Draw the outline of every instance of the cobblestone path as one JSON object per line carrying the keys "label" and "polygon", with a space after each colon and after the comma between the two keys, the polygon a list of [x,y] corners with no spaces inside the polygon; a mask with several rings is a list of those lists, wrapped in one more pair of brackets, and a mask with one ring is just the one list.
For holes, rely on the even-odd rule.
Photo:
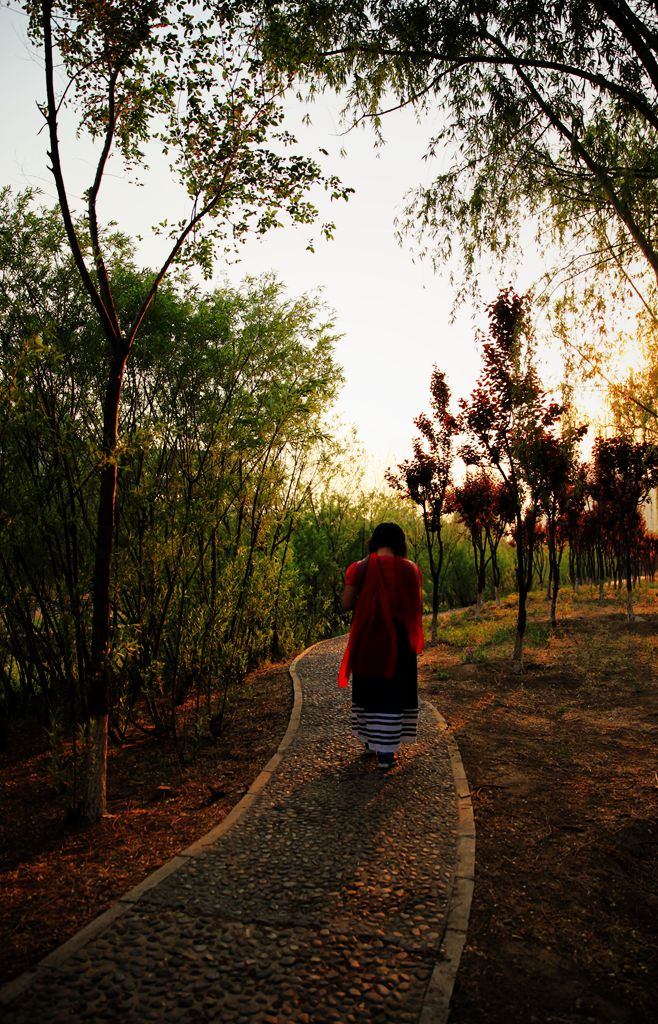
{"label": "cobblestone path", "polygon": [[270,781],[232,828],[211,845],[193,847],[180,856],[178,868],[119,908],[108,926],[54,965],[40,967],[32,984],[0,1016],[10,1022],[166,1022],[246,1024],[404,1024],[418,1021],[443,934],[455,863],[456,803],[453,776],[444,739],[429,708],[421,708],[418,745],[403,747],[399,766],[386,774],[350,735],[349,693],[337,690],[336,675],[344,640],[333,640],[312,648],[297,665],[304,695],[300,728]]}

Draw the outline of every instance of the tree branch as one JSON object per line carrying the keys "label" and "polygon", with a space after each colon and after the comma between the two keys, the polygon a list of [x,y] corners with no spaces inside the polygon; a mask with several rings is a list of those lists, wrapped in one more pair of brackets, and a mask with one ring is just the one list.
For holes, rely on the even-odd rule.
{"label": "tree branch", "polygon": [[131,349],[140,326],[153,300],[162,281],[181,250],[186,240],[196,227],[198,223],[211,213],[222,197],[224,188],[232,170],[232,161],[227,161],[221,180],[211,199],[189,220],[187,224],[179,234],[160,269],[154,277],[148,292],[128,331],[126,339],[127,352]]}
{"label": "tree branch", "polygon": [[631,236],[653,269],[658,279],[658,254],[635,220],[629,207],[616,193],[606,171],[591,155],[577,136],[564,122],[521,68],[516,67],[515,71],[528,91],[550,122],[569,143],[575,153],[596,178],[616,213],[626,226]]}
{"label": "tree branch", "polygon": [[628,400],[653,418],[658,420],[658,411],[646,405],[631,392],[627,390],[624,386],[614,382],[605,374],[593,359],[583,352],[575,343],[571,342],[566,338],[562,338],[563,342],[578,355],[580,359],[589,364],[596,375],[602,378],[609,387],[616,389],[622,393]]}
{"label": "tree branch", "polygon": [[53,57],[52,18],[52,0],[43,0],[41,7],[44,45],[45,74],[47,98],[47,109],[46,118],[49,132],[50,150],[48,154],[52,163],[51,169],[55,181],[58,198],[66,233],[74,260],[84,286],[97,312],[106,336],[110,339],[114,337],[113,324],[86,265],[73,220],[63,176],[58,137],[58,107],[55,94]]}
{"label": "tree branch", "polygon": [[93,184],[89,191],[88,204],[89,229],[100,292],[107,312],[113,324],[113,333],[117,343],[121,342],[121,331],[114,303],[108,274],[101,249],[97,215],[97,201],[114,137],[116,121],[115,92],[119,71],[116,67],[110,74],[108,86],[108,122],[103,146],[99,159]]}
{"label": "tree branch", "polygon": [[646,34],[641,30],[645,28],[635,13],[623,1],[617,5],[609,0],[596,0],[595,6],[600,8],[616,26],[625,39],[635,52],[647,72],[656,92],[658,92],[658,65],[651,50],[646,41]]}
{"label": "tree branch", "polygon": [[[457,58],[434,50],[412,49],[406,54],[412,59],[435,61],[447,65],[446,69],[439,75],[434,76],[436,82],[451,71],[474,64],[555,71],[597,86],[603,91],[624,99],[640,113],[654,127],[658,129],[658,114],[641,94],[596,72],[591,72],[565,62],[518,57],[508,52],[505,56],[474,52]],[[381,47],[370,45],[357,49],[359,55],[366,56],[397,57],[401,56],[401,49],[393,47]],[[345,56],[352,55],[356,52],[353,47],[345,47],[321,52],[320,57]],[[485,37],[491,42],[498,42],[497,38],[485,32]],[[401,105],[406,105],[412,100],[405,100]]]}

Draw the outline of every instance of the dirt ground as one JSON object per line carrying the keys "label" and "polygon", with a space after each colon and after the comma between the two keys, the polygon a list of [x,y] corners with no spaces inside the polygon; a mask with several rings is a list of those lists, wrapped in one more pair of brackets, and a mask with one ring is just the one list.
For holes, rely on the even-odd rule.
{"label": "dirt ground", "polygon": [[531,1024],[537,1022],[620,1024],[654,1024],[658,1019],[658,696],[653,654],[658,643],[658,614],[643,612],[643,621],[628,626],[616,606],[595,615],[572,615],[562,623],[542,660],[528,660],[523,678],[510,675],[507,662],[458,660],[454,648],[439,641],[423,655],[421,691],[442,712],[456,736],[471,788],[476,824],[476,884],[468,935],[451,1006],[450,1024]]}
{"label": "dirt ground", "polygon": [[[658,645],[658,613],[650,606],[635,625],[627,626],[617,606],[568,616],[539,654],[530,649],[524,677],[510,675],[508,662],[455,645],[444,634],[421,658],[421,696],[434,702],[455,732],[471,787],[477,828],[476,885],[468,938],[451,1006],[451,1024],[526,1024],[553,1022],[567,1024],[656,1024],[658,1000],[658,690],[653,666]],[[219,822],[244,793],[284,734],[291,704],[291,687],[286,665],[257,672],[249,696],[220,743],[204,748],[196,762],[181,772],[172,753],[142,735],[111,752],[109,816],[94,828],[75,832],[62,828],[62,801],[48,778],[44,736],[29,730],[14,733],[8,754],[0,756],[0,980],[8,981],[66,939],[164,861]],[[485,610],[485,618],[504,614]]]}
{"label": "dirt ground", "polygon": [[62,826],[65,806],[48,771],[48,756],[44,731],[25,725],[11,733],[8,752],[0,754],[0,985],[31,966],[72,935],[167,860],[218,824],[241,798],[279,744],[286,730],[292,704],[292,685],[286,664],[259,671],[249,678],[245,698],[237,705],[230,724],[218,742],[206,744],[192,764],[181,769],[174,751],[146,735],[136,731],[122,747],[110,747],[108,771],[108,816],[88,829],[69,830]]}

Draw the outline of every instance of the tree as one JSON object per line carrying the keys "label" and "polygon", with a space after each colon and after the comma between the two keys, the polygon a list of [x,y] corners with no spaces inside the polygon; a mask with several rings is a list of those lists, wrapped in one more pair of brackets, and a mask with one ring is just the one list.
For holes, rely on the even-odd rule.
{"label": "tree", "polygon": [[[240,686],[244,672],[278,647],[287,653],[324,628],[313,615],[303,616],[304,586],[292,557],[292,538],[315,490],[332,475],[333,448],[325,415],[342,378],[333,358],[333,328],[320,301],[310,298],[290,299],[270,276],[203,295],[184,282],[163,282],[142,324],[140,342],[126,368],[119,425],[118,486],[112,561],[109,732],[119,742],[136,715],[170,741],[182,759],[203,739],[210,720],[218,733],[227,696]],[[76,725],[85,721],[91,634],[90,582],[94,563],[93,511],[98,498],[97,454],[89,439],[100,414],[105,340],[69,253],[60,216],[4,193],[0,215],[0,721],[22,714],[62,726],[79,741]],[[151,276],[134,265],[130,243],[117,238],[112,266],[116,308],[122,318]],[[78,777],[66,795],[72,809],[82,796]],[[195,711],[180,718],[180,702],[192,697]]]}
{"label": "tree", "polygon": [[635,442],[625,436],[608,438],[598,437],[594,443],[591,474],[598,505],[608,509],[607,519],[614,533],[623,557],[623,574],[625,578],[628,621],[634,621],[632,592],[633,588],[633,563],[634,545],[645,532],[640,507],[658,481],[658,447],[647,442]]}
{"label": "tree", "polygon": [[496,483],[485,469],[476,474],[469,473],[462,484],[454,487],[450,495],[449,508],[457,513],[469,532],[472,547],[477,588],[476,607],[475,617],[480,618],[486,581],[486,569],[494,551],[488,541],[495,527],[495,510],[494,503]]}
{"label": "tree", "polygon": [[500,479],[494,486],[489,520],[487,524],[487,539],[491,555],[491,571],[493,588],[496,605],[500,606],[500,592],[502,577],[499,561],[499,550],[501,542],[515,518],[515,508],[508,489],[504,481]]}
{"label": "tree", "polygon": [[408,103],[423,111],[442,111],[445,124],[429,142],[428,155],[449,154],[450,165],[430,185],[419,188],[407,211],[407,227],[429,237],[438,261],[444,262],[457,244],[462,248],[466,273],[473,278],[479,253],[487,250],[500,255],[518,246],[520,224],[529,213],[539,219],[540,234],[561,242],[575,240],[577,270],[609,267],[616,261],[627,272],[638,258],[658,276],[658,238],[652,214],[657,198],[656,131],[658,127],[658,26],[655,5],[644,0],[551,0],[541,5],[510,0],[455,0],[445,3],[434,0],[370,0],[366,5],[349,0],[296,0],[269,5],[273,45],[305,63],[310,75],[346,91],[351,115],[372,120],[379,129],[384,111]]}
{"label": "tree", "polygon": [[[111,3],[76,0],[29,0],[24,6],[29,15],[31,36],[44,58],[46,99],[42,107],[49,141],[49,157],[67,240],[78,274],[96,314],[106,342],[104,398],[98,452],[100,485],[95,528],[95,559],[92,590],[93,624],[87,683],[86,769],[87,791],[81,803],[81,817],[90,822],[104,812],[107,735],[111,668],[109,664],[111,571],[118,469],[120,400],[127,363],[154,297],[171,267],[196,263],[208,272],[214,256],[252,231],[261,233],[277,225],[281,212],[301,223],[311,222],[316,211],[306,197],[309,187],[320,182],[336,196],[346,194],[334,178],[324,179],[315,161],[286,151],[295,141],[284,129],[281,100],[290,77],[263,62],[257,43],[258,19],[243,5],[210,0],[190,6],[181,1],[115,0]],[[168,236],[160,268],[149,277],[122,318],[118,312],[112,256],[99,205],[111,160],[121,160],[130,174],[145,170],[148,142],[154,141],[171,160],[171,170],[189,198],[189,214],[173,226],[164,221],[160,229]],[[65,172],[61,124],[64,110],[73,112],[80,131],[96,143],[98,155],[85,195],[85,215],[77,217]]]}
{"label": "tree", "polygon": [[586,432],[587,427],[580,427],[572,431],[567,431],[560,437],[545,429],[537,436],[531,455],[536,482],[536,488],[544,521],[549,563],[549,574],[548,593],[550,601],[550,621],[553,628],[557,626],[556,613],[557,601],[560,585],[560,566],[567,533],[561,529],[562,519],[566,515],[571,492],[577,470],[577,444]]}
{"label": "tree", "polygon": [[513,660],[517,672],[523,669],[523,643],[526,626],[526,600],[532,583],[535,528],[539,512],[539,495],[533,467],[532,453],[542,432],[555,423],[561,411],[554,403],[546,404],[534,363],[528,298],[506,288],[487,309],[489,321],[489,336],[483,347],[483,368],[470,399],[461,401],[461,427],[468,438],[460,453],[467,466],[492,467],[500,474],[514,512],[513,529],[517,568],[518,606],[516,636]]}
{"label": "tree", "polygon": [[388,484],[419,507],[423,519],[432,585],[432,609],[431,640],[436,641],[437,632],[440,584],[444,552],[442,532],[447,493],[451,478],[454,438],[457,432],[457,421],[450,411],[450,390],[443,372],[434,367],[430,382],[430,416],[422,412],[414,422],[421,435],[413,440],[413,458],[398,465],[397,472],[387,470],[386,477]]}
{"label": "tree", "polygon": [[581,576],[584,541],[584,516],[587,497],[586,467],[585,463],[581,463],[573,470],[573,477],[567,487],[561,522],[561,528],[568,544],[569,556],[569,575],[574,592],[577,594]]}

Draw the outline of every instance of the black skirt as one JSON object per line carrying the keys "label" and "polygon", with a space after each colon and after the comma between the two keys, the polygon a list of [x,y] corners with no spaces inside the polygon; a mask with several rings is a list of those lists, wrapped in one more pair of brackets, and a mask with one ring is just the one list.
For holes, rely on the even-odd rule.
{"label": "black skirt", "polygon": [[406,631],[402,624],[395,622],[397,637],[397,654],[395,670],[392,679],[353,673],[352,686],[352,733],[373,750],[380,752],[395,752],[402,742],[416,742],[418,711],[417,676],[417,657],[410,647]]}

